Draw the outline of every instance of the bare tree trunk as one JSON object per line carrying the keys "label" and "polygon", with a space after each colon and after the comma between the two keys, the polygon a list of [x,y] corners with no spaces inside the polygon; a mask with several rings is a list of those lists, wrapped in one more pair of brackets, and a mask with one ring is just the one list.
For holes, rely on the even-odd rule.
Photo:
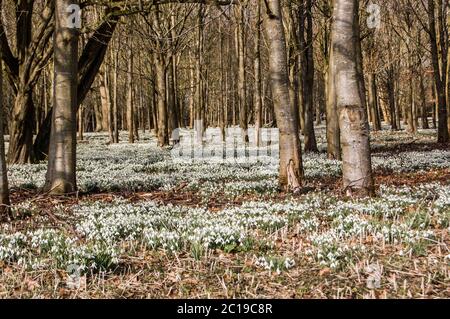
{"label": "bare tree trunk", "polygon": [[300,190],[303,175],[303,171],[301,153],[301,146],[299,137],[298,120],[294,108],[290,103],[289,88],[289,83],[285,37],[281,9],[279,0],[265,0],[266,11],[267,13],[264,20],[265,31],[269,46],[269,64],[274,104],[276,119],[280,133],[279,139],[280,151],[280,168],[279,181],[281,189],[290,190],[296,192]]}
{"label": "bare tree trunk", "polygon": [[381,130],[381,122],[379,117],[378,108],[378,93],[376,81],[376,74],[372,72],[369,76],[369,108],[371,115],[372,125],[373,131],[377,131]]}
{"label": "bare tree trunk", "polygon": [[337,94],[335,86],[336,78],[335,80],[336,73],[334,69],[336,68],[333,47],[332,45],[330,48],[330,54],[328,71],[326,74],[328,79],[326,80],[327,86],[326,118],[326,129],[327,145],[327,149],[328,159],[341,160],[341,150],[340,133],[338,116],[337,109]]}
{"label": "bare tree trunk", "polygon": [[424,77],[422,73],[420,73],[420,82],[419,80],[420,92],[421,102],[420,113],[421,119],[422,129],[429,129],[428,118],[428,114],[427,101],[425,85],[424,81]]}
{"label": "bare tree trunk", "polygon": [[333,15],[332,44],[333,48],[331,76],[335,90],[336,101],[339,118],[339,124],[342,148],[343,168],[343,186],[348,195],[358,194],[365,195],[373,195],[374,187],[372,174],[368,123],[366,109],[365,90],[363,81],[358,12],[358,0],[336,0]]}
{"label": "bare tree trunk", "polygon": [[258,0],[257,7],[256,35],[255,48],[255,60],[254,64],[255,72],[255,90],[254,97],[255,101],[254,105],[255,109],[255,143],[258,148],[261,142],[262,113],[262,91],[261,68],[261,4],[260,0]]}
{"label": "bare tree trunk", "polygon": [[226,137],[226,129],[227,125],[226,120],[226,96],[227,92],[226,87],[226,73],[224,69],[224,33],[223,35],[221,24],[219,24],[220,48],[219,58],[220,70],[220,77],[221,81],[220,85],[219,102],[219,107],[218,105],[219,111],[218,124],[221,130],[221,140],[225,143]]}
{"label": "bare tree trunk", "polygon": [[131,41],[129,44],[127,59],[128,59],[127,80],[127,118],[128,140],[129,143],[134,143],[135,138],[134,133],[134,129],[135,122],[134,117],[133,84],[133,54],[131,46]]}
{"label": "bare tree trunk", "polygon": [[206,120],[204,117],[204,109],[205,105],[204,102],[203,67],[203,61],[204,31],[204,11],[205,9],[203,4],[200,4],[198,14],[198,28],[197,41],[196,74],[196,79],[197,83],[196,88],[196,99],[195,108],[194,127],[201,122],[201,126],[206,126],[205,122]]}
{"label": "bare tree trunk", "polygon": [[238,63],[239,67],[238,78],[239,104],[239,117],[240,127],[242,130],[244,142],[248,144],[248,129],[247,106],[246,77],[245,68],[245,46],[246,42],[245,29],[245,10],[244,5],[242,2],[238,7],[238,35],[237,39],[238,55]]}
{"label": "bare tree trunk", "polygon": [[[4,116],[3,93],[3,66],[0,57],[0,171],[1,175],[0,182],[0,221],[5,220],[8,216],[10,212],[10,198],[8,181],[7,172],[7,167],[5,155],[4,132]],[[1,50],[0,53],[1,56]]]}
{"label": "bare tree trunk", "polygon": [[85,118],[85,111],[84,113],[85,108],[82,104],[79,108],[78,113],[78,140],[83,141],[84,137],[85,123],[84,116]]}
{"label": "bare tree trunk", "polygon": [[119,60],[118,56],[119,48],[116,48],[116,52],[114,54],[114,71],[113,92],[113,132],[114,130],[113,138],[113,142],[115,143],[119,143],[119,121],[118,100],[118,66]]}
{"label": "bare tree trunk", "polygon": [[388,99],[390,115],[391,122],[390,122],[392,131],[393,130],[398,130],[397,121],[395,91],[394,71],[392,66],[388,69],[387,73],[386,88]]}
{"label": "bare tree trunk", "polygon": [[101,107],[101,130],[103,131],[107,130],[109,126],[108,117],[110,106],[109,107],[110,100],[109,96],[108,98],[109,93],[107,73],[106,68],[102,68],[101,72],[100,73],[100,84],[99,91],[100,89]]}
{"label": "bare tree trunk", "polygon": [[415,91],[414,82],[411,74],[411,77],[409,81],[409,91],[408,102],[406,108],[406,114],[405,114],[407,121],[407,132],[415,134],[417,130],[417,126],[415,126]]}
{"label": "bare tree trunk", "polygon": [[68,6],[78,2],[74,0],[60,0],[55,3],[55,18],[56,22],[54,40],[54,62],[55,82],[53,104],[53,122],[51,136],[48,167],[46,179],[46,183],[44,189],[51,194],[63,194],[72,193],[77,190],[76,181],[76,122],[78,71],[78,30],[70,25],[69,14],[67,11]]}
{"label": "bare tree trunk", "polygon": [[431,45],[431,53],[434,75],[438,108],[437,116],[438,124],[438,143],[448,143],[450,139],[447,124],[447,110],[446,87],[447,58],[448,44],[443,40],[446,39],[442,8],[443,4],[442,0],[438,0],[438,10],[439,30],[439,44],[436,28],[436,17],[434,0],[428,0],[429,33]]}
{"label": "bare tree trunk", "polygon": [[157,106],[158,140],[158,144],[160,147],[169,146],[169,141],[167,125],[167,115],[166,92],[166,74],[164,57],[160,53],[155,53],[155,69],[156,75],[155,79],[157,92]]}
{"label": "bare tree trunk", "polygon": [[315,71],[314,64],[313,39],[312,7],[312,0],[306,0],[305,7],[305,19],[307,23],[305,28],[306,34],[306,40],[305,57],[304,61],[306,64],[304,68],[305,71],[303,79],[303,98],[305,117],[305,125],[304,129],[305,141],[305,152],[318,152],[314,128],[314,71]]}

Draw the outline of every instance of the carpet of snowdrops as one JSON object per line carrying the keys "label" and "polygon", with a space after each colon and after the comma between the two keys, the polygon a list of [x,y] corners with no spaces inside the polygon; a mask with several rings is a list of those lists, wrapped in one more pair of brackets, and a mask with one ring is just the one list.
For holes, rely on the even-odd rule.
{"label": "carpet of snowdrops", "polygon": [[[25,191],[36,195],[15,204],[14,211],[28,217],[16,223],[0,224],[0,297],[17,296],[51,297],[56,296],[101,297],[329,297],[334,298],[401,297],[450,297],[450,256],[449,245],[450,217],[450,182],[445,180],[397,185],[378,185],[376,198],[368,199],[347,199],[337,192],[326,188],[317,188],[298,196],[280,195],[277,183],[278,167],[271,152],[276,153],[276,144],[271,145],[271,151],[258,152],[252,147],[237,148],[233,154],[245,154],[239,159],[224,160],[215,153],[193,160],[183,160],[176,149],[159,149],[150,134],[141,134],[141,140],[133,145],[124,143],[109,146],[106,133],[86,134],[85,141],[79,144],[77,165],[80,196],[75,202],[56,201],[50,208],[51,216],[42,213],[40,188],[45,180],[46,163],[9,167],[9,177],[13,193]],[[432,144],[435,138],[433,130],[426,130],[413,137],[405,133],[385,131],[373,135],[373,170],[385,174],[433,173],[450,175],[450,149],[388,151],[390,147],[411,143]],[[341,174],[341,162],[326,159],[326,153],[304,155],[304,171],[307,184],[319,180],[337,180]],[[170,196],[153,198],[152,194],[168,194],[201,199],[194,202],[171,202]],[[324,129],[318,129],[319,150],[325,150]],[[79,283],[73,286],[74,272]],[[128,195],[133,193],[140,194],[137,199]],[[101,194],[109,194],[105,201]],[[222,205],[210,205],[217,201]]]}

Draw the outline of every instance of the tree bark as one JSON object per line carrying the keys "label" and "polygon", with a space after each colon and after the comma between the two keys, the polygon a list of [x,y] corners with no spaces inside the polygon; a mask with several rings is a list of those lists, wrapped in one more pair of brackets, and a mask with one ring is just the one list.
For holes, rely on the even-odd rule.
{"label": "tree bark", "polygon": [[130,40],[127,57],[128,63],[127,62],[128,67],[127,72],[127,118],[128,140],[129,143],[134,143],[135,139],[135,122],[133,92],[133,54],[131,44]]}
{"label": "tree bark", "polygon": [[303,81],[303,100],[305,116],[305,125],[304,129],[305,141],[305,152],[318,152],[314,128],[314,71],[315,73],[314,64],[313,39],[312,7],[312,0],[305,0],[305,16],[306,24],[305,28],[306,34],[304,67],[303,68],[304,72]]}
{"label": "tree bark", "polygon": [[155,68],[156,76],[155,78],[157,94],[157,126],[158,144],[160,147],[169,146],[169,141],[167,125],[167,116],[166,93],[166,74],[164,56],[163,58],[162,54],[155,53]]}
{"label": "tree bark", "polygon": [[61,0],[56,2],[55,7],[55,18],[56,22],[54,38],[54,62],[55,82],[53,102],[53,122],[51,134],[51,141],[47,174],[44,189],[51,194],[64,194],[73,193],[77,190],[76,181],[76,116],[77,102],[78,44],[78,30],[70,25],[69,14],[67,11],[68,6],[72,4],[77,4],[76,0]]}
{"label": "tree bark", "polygon": [[335,92],[338,114],[342,149],[343,171],[343,187],[348,195],[373,195],[374,187],[372,174],[368,123],[366,109],[365,91],[363,80],[359,29],[358,0],[336,0],[333,15],[332,45],[333,49],[331,76]]}
{"label": "tree bark", "polygon": [[238,7],[238,35],[237,39],[238,55],[238,64],[239,68],[238,77],[239,104],[239,119],[240,127],[242,131],[244,143],[248,143],[248,129],[247,106],[246,76],[245,67],[245,46],[246,42],[245,29],[245,10],[244,5],[242,2]]}
{"label": "tree bark", "polygon": [[[102,64],[105,55],[109,44],[115,30],[120,17],[112,15],[97,28],[88,41],[85,46],[82,54],[78,61],[78,74],[77,100],[78,102],[77,107],[78,109],[84,100],[96,77]],[[50,109],[40,128],[33,145],[33,153],[35,161],[42,160],[46,158],[49,151],[50,136],[52,121],[52,109]]]}
{"label": "tree bark", "polygon": [[447,124],[447,109],[446,86],[447,58],[448,44],[449,43],[443,40],[446,39],[444,25],[442,9],[442,0],[438,0],[439,36],[440,41],[438,42],[436,27],[435,0],[428,0],[429,35],[431,44],[431,51],[432,63],[434,71],[434,78],[437,98],[438,110],[437,114],[438,128],[438,143],[448,143],[450,139]]}
{"label": "tree bark", "polygon": [[279,129],[280,163],[279,184],[282,189],[296,192],[300,190],[303,175],[303,171],[301,153],[301,146],[299,136],[298,121],[294,108],[290,103],[289,88],[289,83],[285,37],[281,9],[279,0],[265,0],[266,14],[264,21],[264,27],[269,46],[269,66],[276,119]]}
{"label": "tree bark", "polygon": [[255,90],[254,97],[255,101],[254,105],[255,109],[255,144],[258,148],[261,143],[262,112],[262,91],[261,68],[261,4],[260,0],[257,0],[257,13],[256,30],[255,53],[255,60],[254,64],[255,74]]}
{"label": "tree bark", "polygon": [[376,81],[376,74],[372,72],[369,76],[369,109],[371,114],[372,124],[372,129],[375,131],[380,131],[381,129],[381,123],[379,115],[378,106],[378,93]]}
{"label": "tree bark", "polygon": [[[0,172],[1,176],[0,181],[0,221],[7,219],[10,212],[10,198],[8,180],[7,171],[7,167],[5,155],[4,132],[4,116],[3,93],[3,67],[0,61]],[[1,50],[0,53],[1,56]]]}

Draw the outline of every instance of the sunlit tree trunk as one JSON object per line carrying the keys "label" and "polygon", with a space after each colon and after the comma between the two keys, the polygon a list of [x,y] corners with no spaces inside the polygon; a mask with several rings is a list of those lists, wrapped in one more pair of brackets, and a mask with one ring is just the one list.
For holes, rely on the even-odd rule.
{"label": "sunlit tree trunk", "polygon": [[73,0],[61,0],[55,2],[55,23],[54,46],[54,73],[53,122],[51,135],[48,168],[46,179],[46,183],[44,189],[51,194],[63,194],[72,193],[77,190],[76,181],[76,119],[77,97],[78,47],[78,30],[70,24],[69,14],[67,11],[68,6],[78,2]]}
{"label": "sunlit tree trunk", "polygon": [[334,86],[339,122],[342,149],[343,171],[343,187],[348,195],[372,195],[374,191],[373,179],[372,174],[368,123],[366,109],[365,89],[363,79],[359,28],[358,5],[358,0],[336,0],[333,15],[332,44],[333,48],[331,77],[334,81]]}
{"label": "sunlit tree trunk", "polygon": [[264,0],[265,8],[264,27],[269,46],[269,65],[275,113],[279,131],[280,159],[280,167],[279,182],[282,189],[295,191],[300,191],[303,172],[301,153],[301,146],[299,136],[298,121],[294,108],[290,103],[289,88],[289,83],[285,37],[281,9],[279,0]]}
{"label": "sunlit tree trunk", "polygon": [[336,82],[334,69],[336,68],[334,55],[336,55],[332,45],[330,48],[330,54],[328,70],[327,74],[327,90],[326,113],[326,126],[327,148],[327,154],[329,159],[341,160],[341,150],[340,133],[337,109],[337,101],[335,83]]}

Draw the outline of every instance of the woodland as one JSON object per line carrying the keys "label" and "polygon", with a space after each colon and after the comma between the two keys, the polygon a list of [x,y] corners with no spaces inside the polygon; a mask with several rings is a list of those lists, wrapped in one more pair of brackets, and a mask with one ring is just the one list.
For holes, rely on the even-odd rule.
{"label": "woodland", "polygon": [[0,298],[353,298],[449,298],[450,287],[450,0],[0,0]]}

